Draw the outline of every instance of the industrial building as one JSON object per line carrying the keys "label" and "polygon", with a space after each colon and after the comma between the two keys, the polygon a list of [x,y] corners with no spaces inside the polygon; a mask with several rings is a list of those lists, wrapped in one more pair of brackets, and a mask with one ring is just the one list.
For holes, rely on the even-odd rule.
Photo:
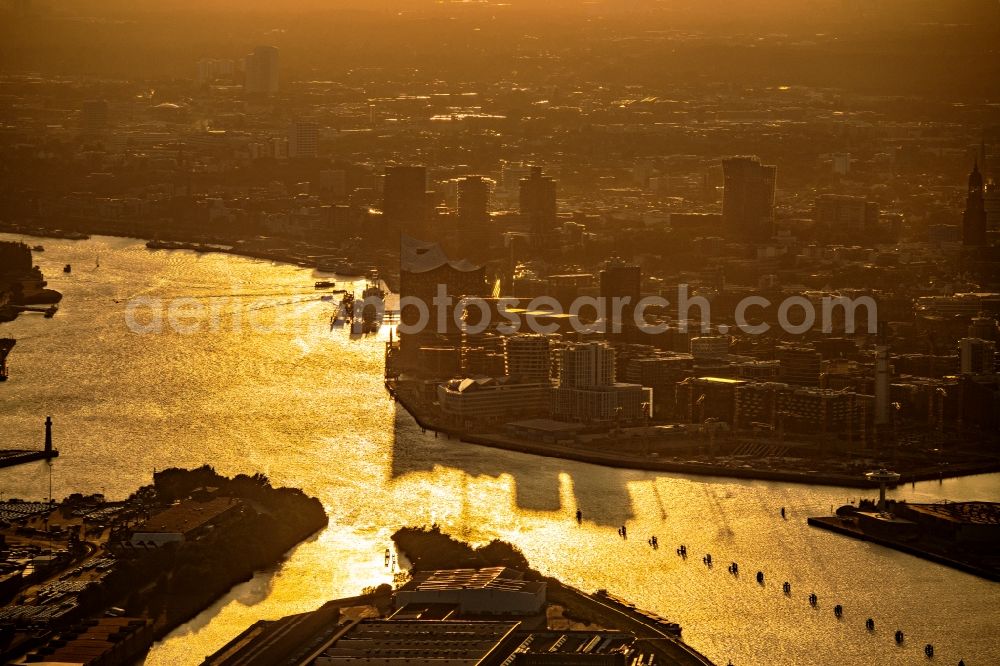
{"label": "industrial building", "polygon": [[206,502],[198,502],[190,499],[184,500],[153,516],[135,528],[129,540],[130,545],[137,548],[156,548],[170,542],[182,542],[191,540],[210,527],[237,514],[245,508],[242,501],[229,497],[218,497]]}
{"label": "industrial building", "polygon": [[456,606],[462,615],[531,615],[537,613],[544,607],[546,599],[546,584],[541,581],[526,581],[522,572],[504,567],[492,567],[483,569],[463,569],[430,571],[418,574],[396,592],[396,606],[401,607],[412,604],[450,604]]}

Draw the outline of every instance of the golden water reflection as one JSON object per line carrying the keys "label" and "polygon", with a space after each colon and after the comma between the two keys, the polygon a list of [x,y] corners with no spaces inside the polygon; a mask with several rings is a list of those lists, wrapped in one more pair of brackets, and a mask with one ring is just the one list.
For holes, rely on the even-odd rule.
{"label": "golden water reflection", "polygon": [[[803,520],[857,495],[858,491],[616,470],[477,447],[424,433],[388,398],[382,387],[382,339],[351,340],[343,330],[329,330],[330,303],[317,300],[311,271],[221,255],[147,251],[137,240],[97,238],[84,243],[44,240],[47,251],[36,257],[54,287],[67,295],[56,318],[24,317],[2,329],[20,340],[12,359],[12,379],[0,389],[0,425],[13,445],[36,445],[44,415],[53,414],[61,455],[52,471],[55,496],[83,490],[121,497],[149,480],[154,468],[210,463],[226,474],[263,471],[277,484],[299,486],[322,500],[331,519],[329,528],[295,549],[276,571],[260,573],[153,648],[147,665],[194,665],[255,621],[314,609],[327,600],[392,580],[382,560],[391,533],[400,526],[438,523],[455,535],[478,543],[497,537],[516,543],[538,568],[587,590],[606,588],[683,624],[685,638],[717,662],[745,664],[797,663],[902,664],[923,660],[921,645],[933,641],[941,663],[1000,661],[991,631],[1000,624],[1000,586],[898,553],[808,528]],[[140,336],[125,326],[128,302],[138,296],[164,301],[189,299],[221,317],[192,335],[172,331]],[[894,495],[903,498],[1000,499],[1000,475],[991,475],[901,488]],[[0,471],[0,488],[5,496],[42,497],[47,493],[48,471],[39,463]],[[862,624],[868,615],[885,631],[869,637]],[[899,649],[890,636],[897,626],[906,632],[908,643]],[[734,559],[746,575],[734,580],[724,569]],[[846,617],[838,623],[830,610],[834,603],[843,603]],[[804,598],[812,590],[820,596],[819,609],[810,609]],[[251,321],[280,325],[272,331],[252,331]],[[684,542],[692,555],[685,563],[673,551]],[[758,568],[767,574],[764,589],[750,579]],[[718,566],[709,571],[699,560],[710,551]],[[663,547],[654,552],[645,542],[654,533]],[[791,599],[780,592],[784,579],[794,585]],[[615,530],[626,523],[630,539],[623,542]],[[72,276],[60,273],[64,263],[74,263]],[[573,519],[577,507],[584,513],[582,526]],[[101,268],[91,268],[96,251],[101,255]]]}

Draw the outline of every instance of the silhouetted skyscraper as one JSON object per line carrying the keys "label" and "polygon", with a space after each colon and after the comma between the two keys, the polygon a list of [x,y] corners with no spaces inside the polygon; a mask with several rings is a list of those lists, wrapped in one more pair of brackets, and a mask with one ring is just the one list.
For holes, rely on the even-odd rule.
{"label": "silhouetted skyscraper", "polygon": [[600,295],[605,305],[605,311],[609,320],[608,333],[616,332],[613,326],[617,309],[613,301],[614,298],[629,299],[621,309],[620,323],[623,331],[627,328],[635,325],[634,318],[635,307],[641,297],[641,270],[639,266],[627,263],[620,259],[615,258],[608,261],[605,267],[599,274],[600,288]]}
{"label": "silhouetted skyscraper", "polygon": [[776,166],[761,165],[759,158],[755,157],[735,157],[723,160],[724,185],[723,208],[723,221],[727,231],[733,238],[748,241],[765,241],[774,234],[774,205],[776,174]]}
{"label": "silhouetted skyscraper", "polygon": [[277,48],[269,46],[259,46],[250,54],[245,57],[245,76],[244,91],[249,94],[257,94],[270,95],[278,92],[279,83],[278,56],[279,52]]}
{"label": "silhouetted skyscraper", "polygon": [[458,195],[457,200],[458,216],[464,227],[477,226],[484,224],[488,221],[493,181],[478,175],[470,175],[460,179],[458,185]]}
{"label": "silhouetted skyscraper", "polygon": [[963,217],[962,237],[964,246],[985,246],[987,225],[984,195],[984,180],[979,170],[977,161],[969,176],[966,206]]}
{"label": "silhouetted skyscraper", "polygon": [[386,168],[384,184],[382,209],[386,222],[390,229],[401,230],[405,233],[412,234],[424,231],[428,215],[427,175],[426,168],[421,166],[393,166]]}
{"label": "silhouetted skyscraper", "polygon": [[550,177],[544,176],[541,167],[533,166],[529,177],[520,180],[520,212],[528,221],[537,243],[541,244],[544,238],[552,234],[556,225],[557,213],[556,192],[557,188],[555,180]]}

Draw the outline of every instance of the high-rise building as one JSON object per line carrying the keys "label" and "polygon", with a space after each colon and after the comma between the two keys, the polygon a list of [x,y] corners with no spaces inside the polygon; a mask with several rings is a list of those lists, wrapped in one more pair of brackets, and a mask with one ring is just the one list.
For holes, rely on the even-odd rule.
{"label": "high-rise building", "polygon": [[553,414],[556,418],[584,422],[634,422],[651,412],[652,392],[638,384],[615,383],[615,350],[605,343],[592,342],[571,344],[559,349],[558,388],[554,390]]}
{"label": "high-rise building", "polygon": [[588,388],[612,385],[615,380],[615,356],[613,348],[604,343],[592,342],[566,345],[558,351],[559,360],[558,383],[560,388]]}
{"label": "high-rise building", "polygon": [[522,217],[527,220],[537,243],[542,244],[545,238],[553,234],[557,220],[557,205],[556,196],[557,188],[555,180],[550,177],[543,175],[542,167],[532,166],[528,177],[520,180],[520,188],[519,205]]}
{"label": "high-rise building", "polygon": [[253,52],[245,57],[245,78],[244,89],[247,94],[272,95],[278,93],[279,83],[279,52],[277,48],[269,46],[257,46]]}
{"label": "high-rise building", "polygon": [[457,205],[459,219],[464,227],[477,227],[488,222],[492,190],[494,183],[491,179],[476,175],[470,175],[462,178],[458,182]]}
{"label": "high-rise building", "polygon": [[969,176],[967,199],[963,217],[962,234],[963,245],[973,247],[986,246],[986,213],[984,196],[985,192],[983,176],[978,169],[978,160]]}
{"label": "high-rise building", "polygon": [[543,335],[531,334],[520,334],[511,336],[505,338],[505,351],[506,375],[514,377],[519,377],[526,381],[533,381],[544,382],[549,380],[551,368],[551,351],[549,338]]}
{"label": "high-rise building", "polygon": [[974,338],[964,338],[959,341],[960,353],[960,370],[962,374],[993,374],[995,370],[996,344],[992,341]]}
{"label": "high-rise building", "polygon": [[863,197],[857,197],[845,195],[825,194],[818,196],[815,202],[815,221],[832,231],[835,236],[858,238],[874,230],[877,226],[880,213],[877,202],[868,201]]}
{"label": "high-rise building", "polygon": [[385,169],[382,210],[386,221],[390,228],[412,234],[424,231],[429,212],[429,199],[427,191],[427,172],[424,166],[392,166]]}
{"label": "high-rise building", "polygon": [[318,153],[319,128],[316,123],[308,121],[295,121],[290,126],[288,132],[288,154],[290,158],[316,158]]}
{"label": "high-rise building", "polygon": [[[615,324],[616,310],[614,299],[628,299],[621,309],[620,324],[623,330],[627,327],[635,327],[634,316],[635,308],[641,298],[641,268],[637,265],[630,264],[618,258],[613,258],[608,261],[599,275],[599,292],[604,304],[609,323]],[[607,326],[607,332],[614,332],[618,326]]]}
{"label": "high-rise building", "polygon": [[724,225],[733,238],[748,241],[765,241],[774,234],[774,206],[776,175],[776,166],[761,164],[759,158],[755,157],[734,157],[723,160],[724,185],[723,204],[723,217]]}

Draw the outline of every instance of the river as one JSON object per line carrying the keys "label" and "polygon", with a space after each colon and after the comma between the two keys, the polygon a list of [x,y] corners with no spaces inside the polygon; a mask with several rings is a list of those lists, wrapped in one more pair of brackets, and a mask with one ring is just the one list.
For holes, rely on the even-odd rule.
{"label": "river", "polygon": [[[858,496],[858,490],[620,470],[483,448],[425,434],[386,395],[381,384],[384,337],[355,340],[329,325],[332,303],[317,300],[312,270],[225,255],[148,250],[137,240],[97,237],[87,241],[28,239],[47,248],[34,258],[63,300],[54,319],[29,314],[0,327],[0,335],[19,339],[10,359],[10,381],[0,385],[0,433],[5,448],[42,446],[44,416],[53,416],[55,445],[62,452],[51,469],[54,496],[97,491],[118,499],[150,480],[154,469],[210,463],[223,474],[265,472],[275,485],[297,486],[321,499],[330,517],[329,528],[293,550],[283,564],[248,581],[153,648],[145,662],[152,666],[196,664],[254,621],[314,609],[324,602],[392,579],[382,557],[397,526],[438,524],[456,536],[478,543],[497,537],[518,545],[538,569],[586,590],[607,589],[684,625],[684,639],[720,664],[910,664],[924,661],[923,644],[934,643],[937,663],[1000,663],[995,631],[1000,624],[1000,585],[897,552],[807,527],[805,519]],[[1000,500],[1000,474],[904,486],[889,496],[914,500]],[[49,471],[44,462],[0,470],[2,497],[41,498],[48,495]],[[734,580],[724,567],[738,560],[742,576]],[[683,562],[673,550],[686,543],[692,556]],[[751,580],[758,569],[767,574],[764,588]],[[714,570],[700,563],[704,552],[714,555]],[[892,640],[897,627],[907,634],[902,647]],[[662,547],[654,552],[645,541],[654,533]],[[821,600],[815,610],[805,600],[813,590]],[[846,609],[839,622],[831,611],[836,602]],[[872,635],[863,626],[868,616],[878,623]],[[784,579],[794,587],[790,598],[780,591]],[[616,534],[621,524],[628,525],[628,542]],[[572,517],[578,507],[584,512],[581,526]]]}

